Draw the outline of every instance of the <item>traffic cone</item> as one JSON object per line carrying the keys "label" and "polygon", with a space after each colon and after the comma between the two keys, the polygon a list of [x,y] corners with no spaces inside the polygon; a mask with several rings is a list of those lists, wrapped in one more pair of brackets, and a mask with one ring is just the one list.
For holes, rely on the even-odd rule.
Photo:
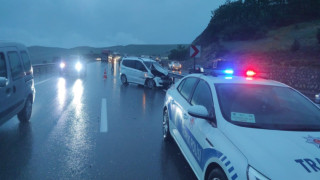
{"label": "traffic cone", "polygon": [[107,74],[106,69],[105,67],[104,74],[103,78],[106,79],[107,79]]}

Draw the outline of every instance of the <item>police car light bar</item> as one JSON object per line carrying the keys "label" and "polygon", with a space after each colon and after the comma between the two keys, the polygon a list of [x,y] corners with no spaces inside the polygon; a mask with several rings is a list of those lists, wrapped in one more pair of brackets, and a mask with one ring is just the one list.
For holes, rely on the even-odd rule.
{"label": "police car light bar", "polygon": [[223,73],[230,75],[231,75],[235,72],[231,69],[227,69],[223,71],[225,72]]}
{"label": "police car light bar", "polygon": [[247,72],[246,70],[246,74],[248,77],[252,77],[256,75],[256,72],[252,70],[248,70]]}

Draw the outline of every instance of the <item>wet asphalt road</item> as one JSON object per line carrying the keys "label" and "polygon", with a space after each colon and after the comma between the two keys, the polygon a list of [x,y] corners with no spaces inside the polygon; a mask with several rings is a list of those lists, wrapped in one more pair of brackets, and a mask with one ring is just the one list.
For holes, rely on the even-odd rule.
{"label": "wet asphalt road", "polygon": [[[122,86],[118,76],[118,68],[112,73],[108,67],[108,80],[103,80],[103,71],[106,64],[96,62],[87,64],[88,76],[82,80],[72,77],[62,78],[56,75],[43,75],[35,78],[36,86],[36,98],[30,123],[20,124],[16,117],[12,119],[0,127],[0,179],[137,179],[197,179],[175,143],[166,143],[162,141],[162,109],[165,92],[159,89],[152,90],[136,85]],[[107,125],[106,132],[100,132],[101,124],[102,99],[106,99]]]}

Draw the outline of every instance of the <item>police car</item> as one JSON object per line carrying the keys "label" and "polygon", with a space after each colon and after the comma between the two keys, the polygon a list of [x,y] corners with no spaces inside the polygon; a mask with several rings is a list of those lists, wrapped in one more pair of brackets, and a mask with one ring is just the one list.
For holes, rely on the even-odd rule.
{"label": "police car", "polygon": [[274,81],[257,78],[256,72],[248,71],[244,74],[249,76],[233,76],[233,70],[228,69],[223,76],[199,74],[192,74],[183,78],[171,87],[167,92],[163,109],[163,137],[165,141],[174,140],[190,165],[198,179],[231,180],[264,180],[268,179],[281,180],[305,179],[320,180],[320,109],[311,101],[296,90],[284,84]]}

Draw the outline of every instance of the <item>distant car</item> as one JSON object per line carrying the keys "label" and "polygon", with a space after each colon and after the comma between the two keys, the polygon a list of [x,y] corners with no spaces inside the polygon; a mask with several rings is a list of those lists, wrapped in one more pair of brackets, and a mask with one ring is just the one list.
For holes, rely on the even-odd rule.
{"label": "distant car", "polygon": [[78,57],[74,56],[71,56],[60,62],[60,68],[59,72],[61,76],[65,75],[81,77],[81,78],[85,77],[87,73],[86,62],[82,59]]}
{"label": "distant car", "polygon": [[30,60],[27,48],[23,45],[15,43],[0,43],[0,125],[1,125],[16,115],[21,122],[26,122],[30,119],[32,112],[32,107],[35,97],[35,91],[34,84],[33,71]]}
{"label": "distant car", "polygon": [[168,71],[162,67],[159,63],[154,60],[149,59],[145,58],[131,57],[126,57],[122,59],[120,67],[120,74],[121,82],[124,84],[130,83],[134,83],[142,85],[144,85],[150,88],[159,87],[164,87],[164,88],[168,87],[172,84],[172,80],[170,79],[168,75]]}
{"label": "distant car", "polygon": [[231,76],[233,75],[228,70],[223,76],[211,76],[207,74],[195,74],[187,75],[167,90],[163,108],[163,137],[165,141],[174,140],[194,172],[198,179],[213,180],[273,180],[298,179],[319,180],[320,161],[319,157],[320,139],[320,109],[309,99],[296,90],[280,82],[252,77],[256,72],[252,71],[245,72],[248,77]]}
{"label": "distant car", "polygon": [[189,69],[189,74],[196,73],[204,73],[204,68],[200,65],[196,65],[194,69],[194,67],[190,68]]}
{"label": "distant car", "polygon": [[170,70],[173,70],[180,71],[182,67],[181,63],[180,63],[177,61],[173,61],[169,63],[168,66]]}

